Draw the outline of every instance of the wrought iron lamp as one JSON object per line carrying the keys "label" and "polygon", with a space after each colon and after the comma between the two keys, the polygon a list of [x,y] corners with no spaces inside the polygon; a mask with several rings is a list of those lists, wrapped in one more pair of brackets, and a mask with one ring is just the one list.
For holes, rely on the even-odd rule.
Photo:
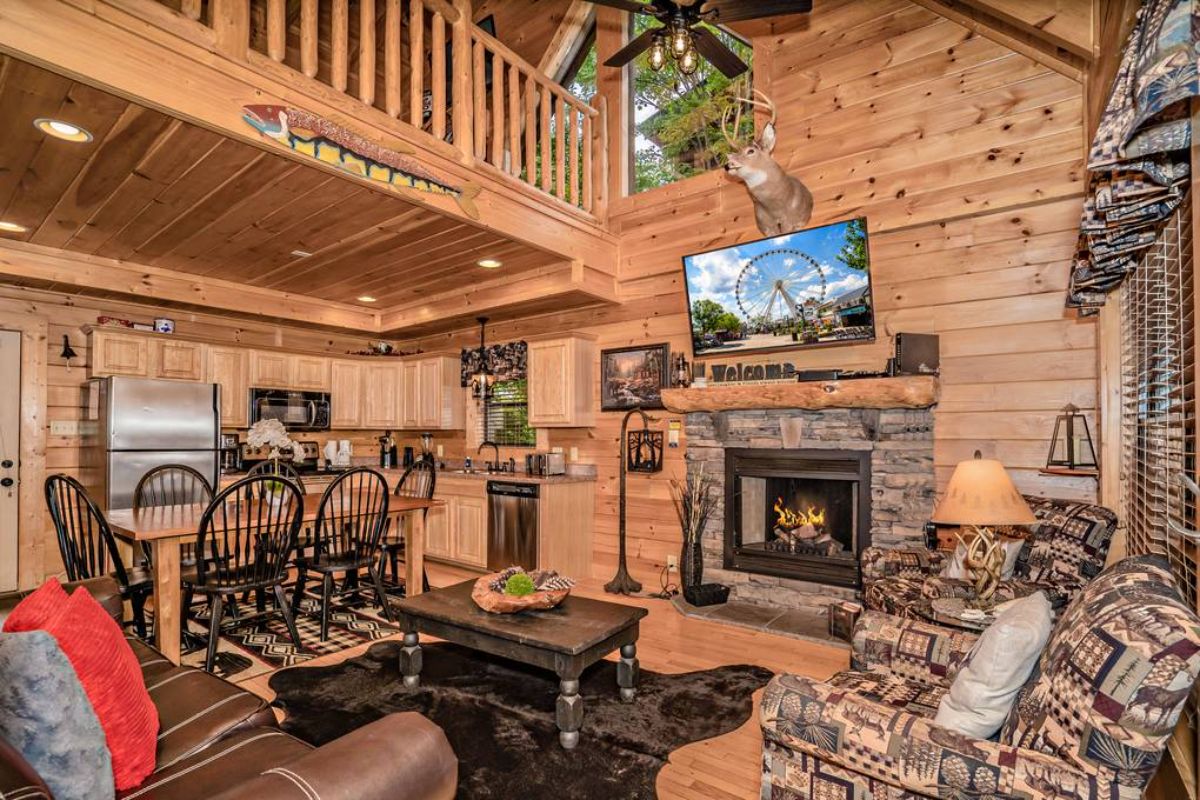
{"label": "wrought iron lamp", "polygon": [[626,531],[626,480],[630,459],[630,446],[628,426],[631,417],[636,414],[640,415],[644,431],[650,434],[649,425],[654,420],[638,407],[627,412],[622,421],[620,440],[621,451],[619,469],[619,537],[618,570],[613,579],[604,586],[605,592],[629,595],[641,591],[643,585],[631,576],[627,568]]}
{"label": "wrought iron lamp", "polygon": [[1086,418],[1074,404],[1067,404],[1057,416],[1046,464],[1047,471],[1094,472],[1097,468],[1097,461]]}
{"label": "wrought iron lamp", "polygon": [[931,518],[933,523],[962,526],[971,536],[969,542],[961,529],[957,535],[966,548],[963,564],[971,574],[975,585],[975,596],[971,602],[979,609],[992,608],[1005,554],[993,526],[1022,526],[1036,522],[1035,516],[999,461],[983,458],[977,450],[973,459],[960,462],[956,467],[944,495]]}
{"label": "wrought iron lamp", "polygon": [[479,369],[471,378],[471,388],[472,396],[478,400],[485,400],[491,397],[494,378],[489,367],[487,352],[485,344],[485,327],[489,317],[480,316],[476,318],[480,326]]}

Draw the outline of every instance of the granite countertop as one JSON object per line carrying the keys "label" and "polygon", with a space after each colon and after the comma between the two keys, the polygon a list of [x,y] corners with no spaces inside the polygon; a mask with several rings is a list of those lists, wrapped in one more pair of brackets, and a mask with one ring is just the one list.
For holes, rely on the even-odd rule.
{"label": "granite countertop", "polygon": [[[458,478],[474,480],[494,480],[506,482],[542,484],[565,484],[597,481],[595,475],[577,474],[573,475],[569,474],[548,476],[528,475],[523,472],[509,473],[489,473],[485,471],[465,472],[458,469],[448,468],[437,472],[439,478]],[[341,473],[331,472],[301,473],[301,479],[307,481],[325,479],[331,480]],[[376,469],[388,479],[389,484],[394,484],[403,475],[404,469]],[[221,482],[223,486],[245,477],[246,472],[221,474]]]}

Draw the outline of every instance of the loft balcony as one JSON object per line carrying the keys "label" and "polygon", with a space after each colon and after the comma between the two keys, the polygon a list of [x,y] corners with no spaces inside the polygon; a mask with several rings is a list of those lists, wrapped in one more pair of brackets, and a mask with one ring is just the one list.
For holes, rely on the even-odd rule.
{"label": "loft balcony", "polygon": [[[0,11],[0,47],[15,67],[49,87],[43,106],[71,102],[71,92],[92,91],[111,112],[106,135],[74,180],[13,201],[31,233],[0,245],[0,273],[36,286],[71,285],[79,292],[135,295],[144,291],[180,305],[214,305],[231,311],[287,319],[398,336],[456,327],[479,313],[514,317],[539,308],[568,308],[615,302],[616,241],[606,228],[606,108],[576,97],[472,21],[468,0],[91,0],[10,0]],[[146,156],[128,143],[133,116],[163,128],[159,136],[132,137],[154,152],[189,148],[187,174],[192,185],[211,185],[219,195],[182,203],[168,194],[151,197],[151,204],[181,204],[157,221],[176,227],[152,245],[128,232],[147,222],[133,213],[128,191],[147,175]],[[304,193],[350,193],[323,216],[308,217],[322,232],[274,228],[273,217],[301,216]],[[15,151],[3,166],[11,175],[37,170],[36,154]],[[495,253],[507,264],[504,277],[465,271]],[[78,203],[81,184],[112,194]],[[4,104],[18,101],[20,83],[14,82]],[[293,265],[287,256],[296,251],[312,255]],[[375,297],[374,306],[356,302],[361,295]],[[293,122],[279,127],[280,110]],[[213,157],[214,142],[227,158]]]}

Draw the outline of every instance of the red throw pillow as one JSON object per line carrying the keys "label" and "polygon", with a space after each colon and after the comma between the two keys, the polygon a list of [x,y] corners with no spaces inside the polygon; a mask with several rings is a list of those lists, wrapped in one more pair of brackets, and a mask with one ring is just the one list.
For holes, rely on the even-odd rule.
{"label": "red throw pillow", "polygon": [[57,579],[52,576],[38,588],[20,601],[13,609],[4,622],[3,631],[8,633],[25,632],[43,629],[47,620],[58,614],[68,601],[68,596]]}
{"label": "red throw pillow", "polygon": [[54,637],[74,668],[104,732],[111,757],[116,789],[127,790],[139,786],[154,770],[159,723],[157,711],[146,689],[138,662],[120,627],[103,607],[84,588],[77,588],[61,608],[42,628]]}

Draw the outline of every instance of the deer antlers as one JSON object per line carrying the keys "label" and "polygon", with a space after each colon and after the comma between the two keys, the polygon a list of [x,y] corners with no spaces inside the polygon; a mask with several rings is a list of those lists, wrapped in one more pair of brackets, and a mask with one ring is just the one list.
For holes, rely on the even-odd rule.
{"label": "deer antlers", "polygon": [[[745,106],[761,108],[768,110],[771,116],[768,125],[773,125],[776,119],[776,108],[774,102],[763,92],[755,87],[750,94],[745,96],[739,95],[727,106],[722,116],[721,125],[722,134],[731,147],[737,149],[741,146],[737,137],[741,124]],[[732,136],[729,129],[729,123],[731,115],[733,117]]]}

